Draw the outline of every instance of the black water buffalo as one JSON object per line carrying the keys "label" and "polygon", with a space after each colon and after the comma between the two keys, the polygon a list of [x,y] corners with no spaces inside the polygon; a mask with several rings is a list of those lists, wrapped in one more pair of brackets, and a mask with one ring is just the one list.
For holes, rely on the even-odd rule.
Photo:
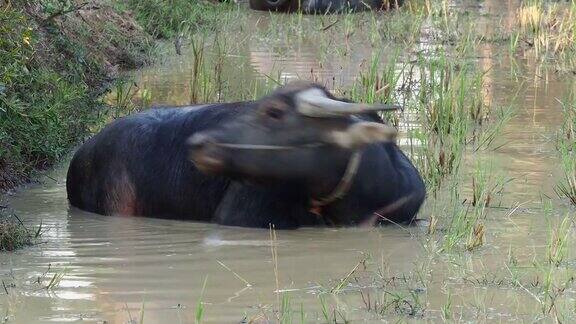
{"label": "black water buffalo", "polygon": [[425,188],[419,173],[394,142],[395,129],[384,123],[374,111],[391,108],[383,105],[363,105],[337,99],[321,86],[303,82],[294,82],[257,101],[155,109],[116,120],[79,148],[70,164],[67,177],[68,198],[72,205],[94,213],[136,215],[203,221],[235,226],[288,228],[323,225],[339,226],[352,225],[374,225],[382,221],[411,223],[425,198]]}
{"label": "black water buffalo", "polygon": [[249,0],[250,8],[255,10],[272,11],[282,11],[284,12],[299,11],[310,14],[318,13],[322,14],[329,13],[336,13],[341,12],[386,9],[398,7],[402,4],[404,0]]}

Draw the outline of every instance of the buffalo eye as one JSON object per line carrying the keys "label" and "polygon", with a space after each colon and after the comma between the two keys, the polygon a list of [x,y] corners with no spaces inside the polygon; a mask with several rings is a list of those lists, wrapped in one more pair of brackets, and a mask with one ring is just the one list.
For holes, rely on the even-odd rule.
{"label": "buffalo eye", "polygon": [[266,116],[272,119],[276,120],[280,120],[282,119],[284,115],[284,111],[281,109],[274,107],[270,107],[266,109]]}

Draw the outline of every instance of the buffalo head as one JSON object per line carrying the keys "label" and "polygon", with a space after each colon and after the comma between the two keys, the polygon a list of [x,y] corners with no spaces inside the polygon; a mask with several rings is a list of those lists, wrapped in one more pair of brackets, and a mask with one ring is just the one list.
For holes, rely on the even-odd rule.
{"label": "buffalo head", "polygon": [[340,178],[350,159],[351,153],[373,143],[391,141],[395,139],[397,129],[382,122],[373,112],[399,108],[392,105],[369,105],[350,102],[336,98],[324,88],[316,84],[296,82],[280,88],[268,96],[247,104],[246,109],[242,109],[232,120],[216,128],[197,133],[188,139],[191,159],[200,170],[206,173],[219,174],[255,182],[276,181],[304,182],[330,185]]}

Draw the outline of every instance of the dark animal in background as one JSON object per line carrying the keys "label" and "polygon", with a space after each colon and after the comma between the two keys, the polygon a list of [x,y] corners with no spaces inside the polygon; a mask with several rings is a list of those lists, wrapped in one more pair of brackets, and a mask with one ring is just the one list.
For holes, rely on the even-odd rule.
{"label": "dark animal in background", "polygon": [[277,11],[286,12],[301,11],[308,14],[320,14],[370,10],[385,10],[398,7],[402,5],[405,0],[249,0],[250,8],[255,10],[270,11]]}
{"label": "dark animal in background", "polygon": [[374,111],[394,108],[386,105],[363,105],[337,99],[322,87],[311,83],[296,82],[280,88],[270,95],[256,101],[154,109],[116,120],[79,148],[70,164],[67,179],[68,199],[73,206],[100,214],[121,214],[204,221],[236,226],[289,228],[324,225],[335,226],[372,225],[383,222],[411,223],[425,198],[425,188],[419,173],[394,142],[396,130],[384,123]]}

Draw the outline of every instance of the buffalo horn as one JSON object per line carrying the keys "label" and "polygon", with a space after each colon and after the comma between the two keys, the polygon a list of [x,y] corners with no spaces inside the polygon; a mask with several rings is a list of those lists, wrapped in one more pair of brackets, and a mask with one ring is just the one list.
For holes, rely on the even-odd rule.
{"label": "buffalo horn", "polygon": [[398,105],[380,104],[375,104],[371,105],[358,103],[350,103],[336,100],[329,98],[320,89],[310,89],[312,90],[307,90],[297,95],[297,99],[298,111],[302,114],[309,117],[335,117],[345,115],[365,113],[373,111],[396,110],[402,108]]}

